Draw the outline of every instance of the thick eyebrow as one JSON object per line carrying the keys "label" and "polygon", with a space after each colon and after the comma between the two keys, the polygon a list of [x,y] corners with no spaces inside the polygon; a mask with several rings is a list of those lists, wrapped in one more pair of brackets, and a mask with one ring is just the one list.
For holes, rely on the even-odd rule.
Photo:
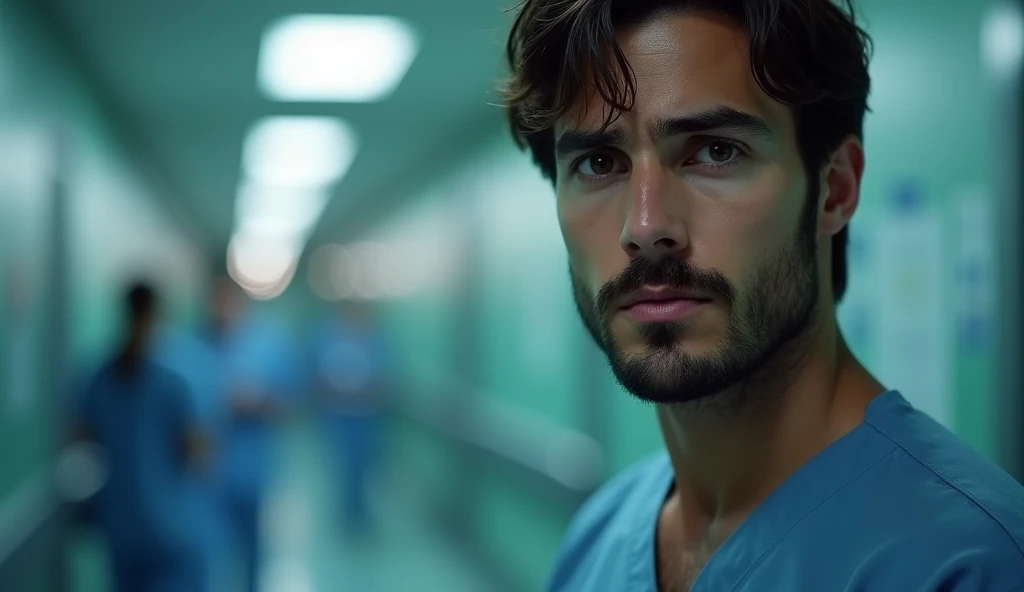
{"label": "thick eyebrow", "polygon": [[566,130],[558,139],[555,146],[556,159],[562,159],[571,154],[612,146],[621,146],[625,144],[626,140],[624,132],[620,129],[609,129],[611,130],[599,131]]}
{"label": "thick eyebrow", "polygon": [[662,139],[679,135],[705,133],[713,131],[730,130],[761,137],[766,140],[776,140],[776,135],[766,121],[754,115],[727,106],[718,106],[707,110],[692,113],[678,117],[660,120],[653,125],[650,131],[652,137]]}
{"label": "thick eyebrow", "polygon": [[[750,134],[769,141],[776,141],[776,135],[766,121],[754,115],[727,106],[718,106],[709,109],[671,118],[660,120],[653,125],[650,131],[653,138],[663,139],[680,135],[729,130]],[[562,159],[571,154],[612,146],[623,146],[627,141],[622,129],[611,129],[602,131],[567,130],[556,140],[555,153],[557,159]]]}

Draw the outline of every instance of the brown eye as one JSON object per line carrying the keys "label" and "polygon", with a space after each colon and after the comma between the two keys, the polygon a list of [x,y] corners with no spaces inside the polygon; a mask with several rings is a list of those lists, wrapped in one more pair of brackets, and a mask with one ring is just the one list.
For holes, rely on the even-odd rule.
{"label": "brown eye", "polygon": [[709,155],[712,161],[717,162],[724,162],[730,159],[736,149],[732,145],[722,142],[715,142],[709,145]]}
{"label": "brown eye", "polygon": [[615,171],[615,160],[611,156],[604,154],[598,154],[587,157],[580,162],[578,168],[579,172],[585,176],[602,176],[610,174]]}
{"label": "brown eye", "polygon": [[744,152],[735,144],[731,142],[723,140],[716,140],[704,144],[696,153],[693,159],[695,163],[701,164],[720,165],[730,163],[744,156]]}

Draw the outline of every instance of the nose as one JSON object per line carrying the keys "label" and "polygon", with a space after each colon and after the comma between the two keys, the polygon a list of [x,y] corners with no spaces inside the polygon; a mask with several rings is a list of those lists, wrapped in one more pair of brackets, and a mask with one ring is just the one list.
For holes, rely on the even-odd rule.
{"label": "nose", "polygon": [[688,237],[684,212],[685,205],[682,196],[671,195],[666,189],[663,175],[659,165],[635,169],[628,186],[628,208],[620,238],[620,246],[631,258],[644,257],[655,259],[680,253],[688,246]]}

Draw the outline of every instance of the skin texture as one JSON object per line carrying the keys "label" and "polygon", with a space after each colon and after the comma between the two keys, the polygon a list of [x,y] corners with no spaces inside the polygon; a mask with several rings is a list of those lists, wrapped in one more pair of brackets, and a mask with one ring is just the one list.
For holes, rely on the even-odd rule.
{"label": "skin texture", "polygon": [[[861,422],[868,402],[885,390],[850,354],[837,329],[831,283],[831,238],[847,224],[856,209],[864,160],[862,145],[853,135],[843,140],[820,170],[807,171],[798,151],[792,112],[763,93],[751,75],[746,34],[740,26],[721,16],[683,11],[619,30],[618,40],[636,76],[636,102],[598,138],[608,108],[594,92],[556,125],[558,216],[568,252],[574,293],[582,319],[608,357],[618,379],[634,396],[657,404],[659,421],[676,474],[675,487],[664,505],[658,528],[659,582],[662,589],[686,590],[712,552],[758,503],[799,466]],[[621,308],[622,298],[640,288],[692,288],[703,302],[682,319],[656,323],[638,321]],[[724,114],[726,120],[761,122],[763,129],[739,124],[695,131],[693,125],[664,125],[677,119]]]}

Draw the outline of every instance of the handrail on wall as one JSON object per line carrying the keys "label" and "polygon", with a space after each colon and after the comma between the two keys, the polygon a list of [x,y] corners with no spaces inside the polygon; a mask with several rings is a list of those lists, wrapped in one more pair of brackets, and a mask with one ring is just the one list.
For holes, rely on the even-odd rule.
{"label": "handrail on wall", "polygon": [[[466,406],[454,414],[439,397],[426,397],[436,402],[424,402],[424,397],[400,398],[394,406],[399,413],[451,438],[476,449],[501,458],[547,481],[575,497],[592,493],[604,481],[606,460],[601,445],[593,438],[577,430],[558,425],[539,415],[516,406],[502,403],[495,398],[478,392],[468,392],[464,399]],[[450,377],[446,382],[447,392],[454,388],[465,392],[472,388]]]}
{"label": "handrail on wall", "polygon": [[61,504],[52,485],[49,472],[41,471],[23,482],[0,502],[0,567],[5,566],[32,538],[60,508]]}

